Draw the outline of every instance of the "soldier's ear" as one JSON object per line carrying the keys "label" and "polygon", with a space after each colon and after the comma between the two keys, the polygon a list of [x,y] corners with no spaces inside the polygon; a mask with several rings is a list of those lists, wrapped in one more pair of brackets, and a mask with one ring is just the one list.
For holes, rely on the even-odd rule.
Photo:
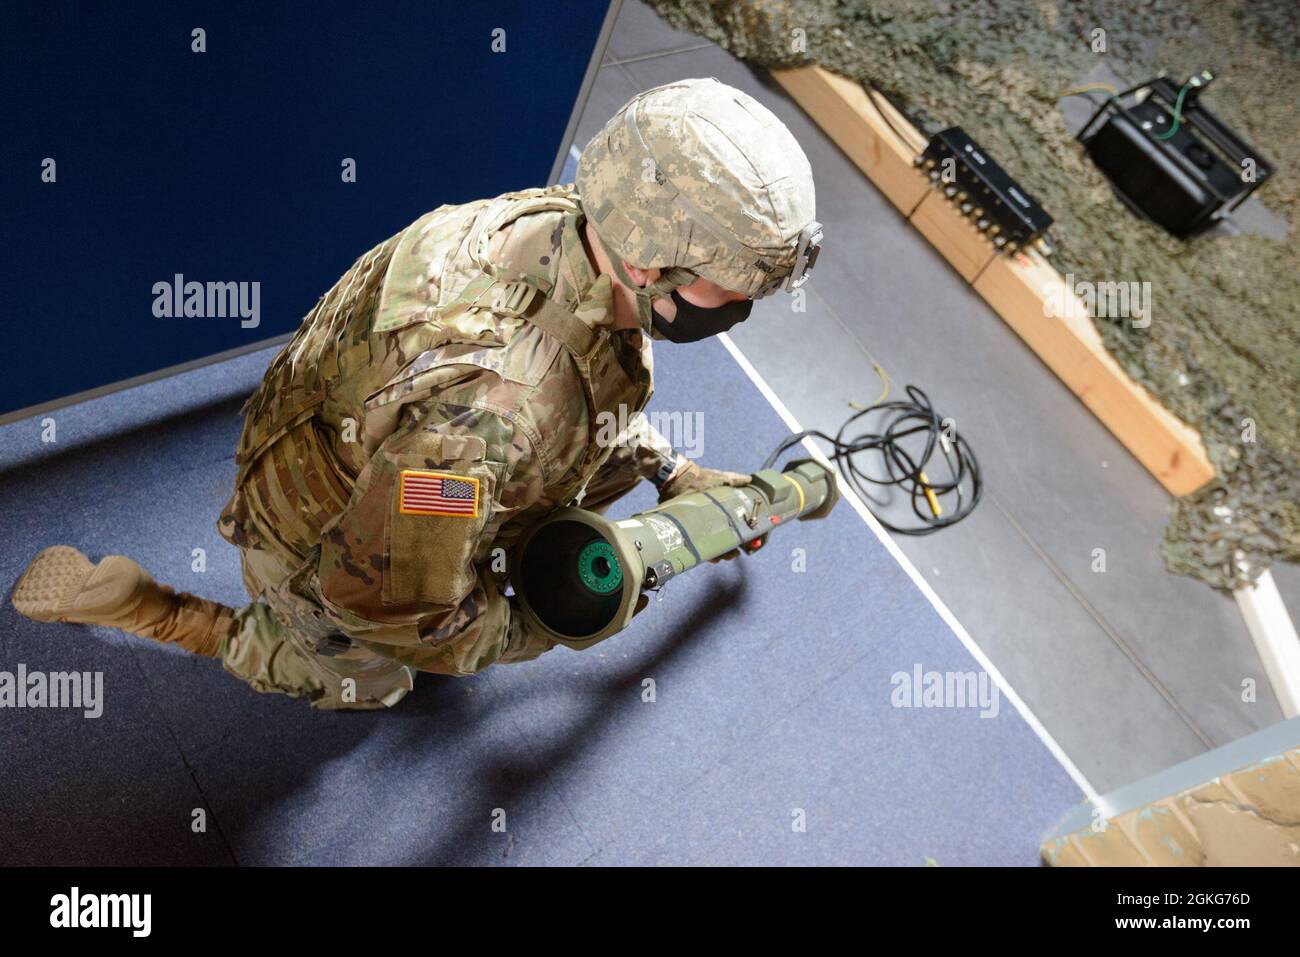
{"label": "soldier's ear", "polygon": [[649,269],[642,269],[627,262],[623,261],[622,265],[627,274],[637,286],[643,288],[658,279],[661,274],[661,270],[657,268]]}

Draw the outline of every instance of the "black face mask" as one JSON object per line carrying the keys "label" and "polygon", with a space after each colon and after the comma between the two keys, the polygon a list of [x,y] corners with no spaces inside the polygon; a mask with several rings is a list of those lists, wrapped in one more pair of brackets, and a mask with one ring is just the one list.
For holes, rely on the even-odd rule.
{"label": "black face mask", "polygon": [[652,321],[654,330],[665,339],[678,343],[693,342],[725,332],[748,317],[754,302],[750,299],[725,303],[720,306],[708,308],[698,306],[681,297],[674,288],[670,295],[677,308],[675,317],[671,322],[665,319],[652,309]]}

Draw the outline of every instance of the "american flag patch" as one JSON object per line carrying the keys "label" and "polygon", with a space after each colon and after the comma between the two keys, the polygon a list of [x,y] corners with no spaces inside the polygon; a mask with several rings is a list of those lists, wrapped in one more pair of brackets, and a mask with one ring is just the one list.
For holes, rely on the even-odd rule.
{"label": "american flag patch", "polygon": [[401,514],[436,516],[477,517],[478,511],[479,479],[472,477],[416,470],[402,470],[400,477],[400,505],[399,510]]}

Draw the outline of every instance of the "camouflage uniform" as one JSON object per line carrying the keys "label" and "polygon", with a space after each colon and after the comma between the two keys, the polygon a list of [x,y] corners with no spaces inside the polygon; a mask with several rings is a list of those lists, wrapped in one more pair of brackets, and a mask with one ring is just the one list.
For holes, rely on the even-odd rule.
{"label": "camouflage uniform", "polygon": [[[503,589],[506,557],[525,528],[549,512],[581,498],[584,507],[603,507],[673,458],[672,449],[639,414],[653,393],[651,347],[642,330],[612,331],[611,279],[595,274],[579,234],[585,215],[572,186],[556,186],[435,210],[361,257],[313,309],[245,407],[236,492],[218,521],[222,535],[240,548],[245,584],[256,602],[238,613],[238,628],[218,650],[226,668],[259,689],[308,696],[317,707],[391,706],[412,687],[413,670],[468,676],[493,663],[532,659],[550,647],[548,640],[526,633]],[[443,477],[474,502],[458,511],[413,507],[404,492],[420,474]],[[621,419],[630,428],[613,444],[595,441],[601,424]]]}
{"label": "camouflage uniform", "polygon": [[[235,493],[218,522],[223,536],[240,548],[244,581],[255,602],[239,612],[161,584],[126,556],[108,556],[96,564],[72,546],[52,546],[36,556],[14,587],[13,607],[34,620],[104,624],[223,660],[225,668],[261,690],[305,696],[318,708],[392,706],[411,689],[415,670],[469,676],[492,663],[534,659],[552,644],[529,630],[503,590],[508,557],[522,534],[551,511],[577,502],[600,511],[642,478],[660,474],[660,498],[721,484],[746,484],[750,477],[682,464],[640,414],[652,395],[651,312],[653,302],[699,277],[753,300],[804,282],[822,242],[808,162],[790,132],[761,103],[714,80],[683,80],[643,93],[624,106],[583,150],[574,186],[527,190],[458,206],[442,206],[361,257],[313,309],[246,406]],[[613,330],[613,281],[593,268],[582,232],[586,217],[615,277],[635,298],[640,328]],[[633,281],[623,262],[660,274],[642,287]],[[630,424],[613,442],[607,442],[610,422]]]}

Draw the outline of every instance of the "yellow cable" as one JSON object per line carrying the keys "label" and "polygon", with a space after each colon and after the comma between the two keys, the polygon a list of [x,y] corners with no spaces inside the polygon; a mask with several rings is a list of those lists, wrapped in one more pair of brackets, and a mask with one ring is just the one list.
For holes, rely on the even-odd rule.
{"label": "yellow cable", "polygon": [[1116,96],[1118,92],[1117,88],[1111,84],[1105,83],[1097,83],[1074,87],[1059,94],[1057,99],[1093,91],[1102,91],[1107,92],[1112,96]]}
{"label": "yellow cable", "polygon": [[[882,391],[872,405],[878,405],[888,397],[891,387],[889,378],[879,363],[873,361],[872,365],[882,383],[883,387]],[[857,411],[862,411],[867,407],[855,401],[851,400],[847,403]]]}
{"label": "yellow cable", "polygon": [[933,514],[936,518],[942,515],[942,508],[931,486],[924,470],[920,470],[919,476],[923,485],[923,489]]}

